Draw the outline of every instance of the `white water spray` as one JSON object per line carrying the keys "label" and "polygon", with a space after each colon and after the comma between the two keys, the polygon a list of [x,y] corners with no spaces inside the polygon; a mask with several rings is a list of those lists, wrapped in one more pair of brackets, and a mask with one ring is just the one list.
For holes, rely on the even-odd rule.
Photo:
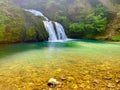
{"label": "white water spray", "polygon": [[67,38],[67,36],[66,35],[63,27],[60,23],[56,22],[55,21],[55,25],[57,33],[57,39],[60,40],[66,40]]}
{"label": "white water spray", "polygon": [[36,16],[44,17],[46,21],[47,20],[48,22],[49,19],[43,15],[44,14],[39,11],[32,9],[23,9],[26,11],[30,12]]}
{"label": "white water spray", "polygon": [[47,40],[52,41],[57,41],[57,37],[54,29],[53,23],[50,21],[43,21],[44,24],[47,31],[49,35],[49,39]]}

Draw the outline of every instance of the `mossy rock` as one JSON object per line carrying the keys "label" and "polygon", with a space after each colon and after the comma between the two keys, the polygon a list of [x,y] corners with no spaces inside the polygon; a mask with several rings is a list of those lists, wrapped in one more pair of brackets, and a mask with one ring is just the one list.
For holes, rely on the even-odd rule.
{"label": "mossy rock", "polygon": [[[39,17],[36,17],[32,14],[28,12],[27,12],[20,8],[4,0],[3,0],[0,2],[1,6],[0,11],[0,43],[14,43],[19,42],[36,41],[43,41],[48,39],[48,35],[46,30],[45,29],[42,20],[43,22],[43,19]],[[2,2],[4,4],[1,4]]]}

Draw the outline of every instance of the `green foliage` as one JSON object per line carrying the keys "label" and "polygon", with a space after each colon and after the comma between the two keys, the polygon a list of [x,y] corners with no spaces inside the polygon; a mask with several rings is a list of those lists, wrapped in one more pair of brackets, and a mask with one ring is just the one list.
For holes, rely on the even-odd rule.
{"label": "green foliage", "polygon": [[6,15],[4,15],[0,14],[0,24],[4,24],[6,20],[7,22],[8,18]]}
{"label": "green foliage", "polygon": [[108,22],[111,21],[111,20],[114,16],[113,12],[110,11],[103,6],[104,5],[98,4],[95,9],[94,12],[95,16],[96,16],[100,15],[103,19],[105,16]]}
{"label": "green foliage", "polygon": [[83,35],[85,28],[85,24],[83,23],[72,23],[74,24],[70,24],[69,29],[69,31],[70,37],[75,38],[83,37]]}
{"label": "green foliage", "polygon": [[94,33],[94,28],[92,24],[78,23],[73,23],[75,24],[71,24],[69,28],[70,28],[71,37],[76,38],[86,38],[90,39],[94,37],[95,31]]}
{"label": "green foliage", "polygon": [[74,31],[78,33],[79,32],[81,32],[85,30],[85,24],[83,23],[74,23],[70,25],[70,26],[71,31]]}
{"label": "green foliage", "polygon": [[88,23],[89,24],[93,27],[90,29],[95,29],[93,30],[97,33],[95,34],[98,34],[105,31],[106,30],[107,20],[105,16],[103,19],[101,15],[94,16],[96,15],[91,14],[93,15],[91,15],[87,17]]}
{"label": "green foliage", "polygon": [[96,6],[96,11],[95,12],[90,14],[83,20],[81,21],[83,22],[77,22],[79,23],[72,24],[69,26],[70,30],[70,36],[77,38],[95,38],[95,36],[99,35],[104,34],[106,29],[107,23],[107,19],[104,15],[104,12],[106,13],[104,10],[103,12],[103,8],[99,6],[97,8]]}
{"label": "green foliage", "polygon": [[[13,43],[17,42],[30,41],[36,41],[37,39],[40,40],[46,40],[48,38],[47,31],[43,27],[43,23],[41,18],[37,17],[36,17],[30,13],[28,12],[26,12],[22,9],[12,4],[11,4],[5,0],[3,0],[2,3],[4,2],[4,6],[3,3],[0,7],[0,43]],[[39,38],[36,37],[38,36]],[[1,0],[0,2],[1,4]]]}
{"label": "green foliage", "polygon": [[[17,2],[15,1],[20,1],[18,0],[10,0],[16,2],[17,4],[21,4],[22,7],[26,8],[30,8],[32,7],[34,9],[40,10],[49,18],[60,23],[64,26],[66,32],[69,37],[80,38],[94,38],[99,35],[103,35],[106,31],[106,27],[112,17],[112,14],[105,6],[98,4],[101,3],[95,0],[52,0],[36,0],[34,3],[34,0],[21,0],[24,2]],[[1,37],[4,36],[6,37],[7,35],[11,37],[10,38],[13,36],[19,39],[13,39],[13,41],[16,40],[31,40],[36,38],[39,40],[46,40],[48,36],[45,30],[44,26],[42,22],[39,18],[33,16],[29,13],[26,13],[24,12],[19,8],[9,3],[8,5],[7,1],[4,0],[0,1],[1,8],[0,9],[0,35]],[[22,36],[20,35],[23,34]],[[35,34],[35,38],[34,36]]]}
{"label": "green foliage", "polygon": [[0,28],[0,38],[1,40],[4,36],[6,25],[1,25]]}
{"label": "green foliage", "polygon": [[120,41],[120,35],[115,35],[117,36],[112,36],[112,40],[115,41]]}
{"label": "green foliage", "polygon": [[35,28],[31,28],[31,29],[26,30],[26,35],[28,40],[31,40],[36,39],[36,33],[34,29]]}
{"label": "green foliage", "polygon": [[96,16],[101,15],[99,16],[105,17],[106,15],[107,13],[108,15],[108,10],[105,8],[100,4],[98,5],[97,5],[94,11]]}
{"label": "green foliage", "polygon": [[68,29],[69,25],[70,22],[66,16],[62,15],[62,12],[58,11],[55,16],[56,17],[55,20],[63,25],[65,29]]}

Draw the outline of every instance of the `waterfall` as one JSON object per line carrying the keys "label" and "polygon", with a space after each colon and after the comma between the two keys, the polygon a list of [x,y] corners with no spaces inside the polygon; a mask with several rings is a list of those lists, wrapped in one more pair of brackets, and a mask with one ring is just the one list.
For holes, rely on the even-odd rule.
{"label": "waterfall", "polygon": [[46,17],[39,11],[32,9],[27,10],[29,9],[27,9],[23,9],[26,11],[30,12],[36,16],[44,17],[46,19],[43,21],[46,31],[48,32],[49,36],[48,41],[53,42],[64,40],[67,40],[67,36],[66,35],[63,27],[60,23],[52,21],[48,21],[50,20]]}
{"label": "waterfall", "polygon": [[67,38],[66,33],[65,35],[64,29],[62,25],[56,22],[48,21],[43,21],[44,24],[46,29],[49,34],[49,39],[47,40],[51,41],[64,40],[68,39]]}
{"label": "waterfall", "polygon": [[47,20],[48,22],[49,19],[43,15],[44,14],[39,11],[32,9],[23,9],[26,11],[30,12],[36,16],[44,17],[46,21]]}
{"label": "waterfall", "polygon": [[44,24],[47,31],[49,35],[49,36],[48,40],[51,41],[57,41],[57,37],[54,29],[53,23],[50,21],[43,21]]}
{"label": "waterfall", "polygon": [[55,21],[55,25],[57,33],[57,39],[59,40],[63,40],[67,39],[67,36],[66,35],[63,27],[60,23],[56,22]]}

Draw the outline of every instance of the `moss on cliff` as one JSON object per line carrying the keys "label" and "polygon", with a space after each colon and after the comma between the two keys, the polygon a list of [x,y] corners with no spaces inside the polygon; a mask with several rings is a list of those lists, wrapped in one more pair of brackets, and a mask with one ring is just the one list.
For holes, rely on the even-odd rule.
{"label": "moss on cliff", "polygon": [[108,25],[107,30],[105,31],[107,31],[105,35],[103,36],[98,37],[97,39],[108,40],[116,41],[120,41],[120,20],[119,22],[120,18],[119,11],[116,15],[111,21]]}
{"label": "moss on cliff", "polygon": [[0,1],[0,43],[13,43],[18,42],[31,41],[35,41],[39,40],[40,41],[47,40],[48,36],[48,35],[45,29],[41,18],[40,17],[36,17],[30,13],[28,12],[26,12],[22,9],[10,3],[5,0],[1,0],[3,1]]}

